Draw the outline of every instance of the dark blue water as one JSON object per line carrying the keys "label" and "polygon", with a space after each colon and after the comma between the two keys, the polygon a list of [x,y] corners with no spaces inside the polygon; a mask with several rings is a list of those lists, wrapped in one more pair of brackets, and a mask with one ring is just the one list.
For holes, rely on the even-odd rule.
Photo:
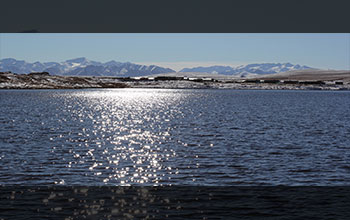
{"label": "dark blue water", "polygon": [[42,185],[53,184],[76,185],[204,185],[348,185],[350,178],[350,92],[342,91],[280,91],[226,90],[106,89],[94,90],[0,90],[0,184]]}

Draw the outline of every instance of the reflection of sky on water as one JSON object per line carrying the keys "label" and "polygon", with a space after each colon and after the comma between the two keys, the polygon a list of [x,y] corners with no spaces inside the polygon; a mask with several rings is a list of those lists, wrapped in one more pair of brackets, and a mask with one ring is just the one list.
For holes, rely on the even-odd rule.
{"label": "reflection of sky on water", "polygon": [[0,91],[0,184],[39,185],[47,185],[54,184],[91,186],[108,185],[247,185],[265,184],[306,185],[341,185],[349,181],[349,133],[350,105],[349,92],[293,91],[251,91],[217,90],[115,89],[91,89],[87,90],[52,90]]}
{"label": "reflection of sky on water", "polygon": [[[85,169],[85,172],[92,172],[96,176],[104,176],[101,180],[105,183],[110,184],[127,185],[136,183],[157,185],[163,178],[171,179],[171,175],[176,174],[178,171],[166,162],[177,154],[171,147],[163,143],[169,138],[171,127],[166,123],[175,120],[175,116],[181,116],[181,112],[176,108],[176,104],[180,103],[184,97],[182,95],[164,90],[152,90],[130,89],[128,90],[103,90],[77,93],[73,93],[71,97],[67,99],[63,114],[67,114],[71,116],[70,120],[76,128],[71,132],[78,132],[75,134],[71,134],[69,139],[66,141],[75,143],[74,147],[68,151],[73,155],[72,161],[67,161],[67,168],[75,169],[79,167]],[[75,105],[71,103],[74,99]],[[60,138],[67,138],[64,135]]]}

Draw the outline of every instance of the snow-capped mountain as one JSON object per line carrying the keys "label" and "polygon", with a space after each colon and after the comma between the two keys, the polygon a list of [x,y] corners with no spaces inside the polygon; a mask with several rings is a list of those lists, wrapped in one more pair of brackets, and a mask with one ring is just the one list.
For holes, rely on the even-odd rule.
{"label": "snow-capped mountain", "polygon": [[123,76],[127,77],[134,76],[141,76],[153,74],[175,72],[174,70],[157,66],[151,65],[150,66],[135,64],[128,62],[123,63],[121,62],[111,61],[104,63],[89,60],[83,57],[79,58],[73,59],[58,63],[59,62],[48,62],[42,63],[38,62],[32,63],[28,63],[22,60],[17,60],[12,58],[8,58],[0,60],[0,71],[10,71],[14,73],[23,74],[34,72],[41,72],[43,71],[48,72],[52,75],[91,76]]}
{"label": "snow-capped mountain", "polygon": [[[22,60],[17,60],[12,58],[8,58],[0,60],[0,72],[9,71],[16,73],[23,74],[33,72],[41,72],[43,71],[48,72],[52,75],[91,76],[119,76],[123,77],[138,76],[143,76],[164,73],[174,73],[174,70],[153,65],[148,66],[125,62],[110,61],[105,63],[88,60],[84,57],[82,57],[63,61],[65,62],[48,62],[40,63],[42,62],[28,63]],[[234,67],[226,66],[214,66],[206,67],[184,68],[179,72],[193,72],[217,74],[229,75],[241,77],[248,77],[255,76],[259,74],[270,74],[296,70],[312,69],[311,67],[298,65],[294,65],[290,63],[263,63],[259,64],[251,64]]]}
{"label": "snow-capped mountain", "polygon": [[227,75],[231,75],[242,76],[242,77],[255,75],[262,74],[270,74],[283,72],[295,70],[311,69],[311,67],[306,66],[302,66],[298,64],[294,65],[290,63],[263,63],[259,64],[253,64],[243,65],[235,67],[225,66],[215,66],[205,67],[185,68],[180,71],[181,72],[199,72],[214,73]]}
{"label": "snow-capped mountain", "polygon": [[215,65],[217,66],[204,67],[186,68],[183,69],[179,72],[195,72],[212,73],[218,73],[223,74],[228,73],[226,74],[231,75],[230,72],[232,72],[232,67],[228,66],[219,66]]}
{"label": "snow-capped mountain", "polygon": [[45,70],[45,65],[39,62],[31,63],[26,63],[26,62],[22,60],[18,60],[11,58],[6,58],[8,59],[4,59],[0,60],[0,71],[11,71],[17,73],[28,73],[28,70],[33,72],[38,71],[42,71],[44,68]]}
{"label": "snow-capped mountain", "polygon": [[165,73],[176,72],[173,70],[164,68],[152,65],[150,66],[141,65],[129,63],[121,63],[117,65],[109,65],[111,64],[103,65],[89,65],[85,67],[82,67],[76,68],[66,73],[65,75],[82,76],[114,76],[129,77],[142,76],[154,74]]}

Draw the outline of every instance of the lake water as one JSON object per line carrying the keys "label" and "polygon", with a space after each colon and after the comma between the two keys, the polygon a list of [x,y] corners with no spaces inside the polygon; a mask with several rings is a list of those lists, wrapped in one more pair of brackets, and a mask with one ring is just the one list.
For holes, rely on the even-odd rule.
{"label": "lake water", "polygon": [[243,185],[347,185],[350,180],[350,91],[280,91],[244,90],[107,89],[93,89],[89,90],[0,90],[0,185],[49,185],[53,184],[94,186],[105,185],[196,185],[214,186]]}

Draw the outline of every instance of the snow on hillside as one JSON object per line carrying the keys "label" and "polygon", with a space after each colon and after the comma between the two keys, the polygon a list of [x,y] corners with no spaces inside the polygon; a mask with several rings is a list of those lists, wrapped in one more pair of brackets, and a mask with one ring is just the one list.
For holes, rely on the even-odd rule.
{"label": "snow on hillside", "polygon": [[169,73],[178,75],[181,73],[195,73],[197,76],[201,73],[209,74],[208,77],[222,77],[219,75],[242,78],[249,78],[269,74],[276,74],[284,72],[304,70],[311,69],[311,67],[288,63],[266,63],[242,65],[236,67],[224,66],[218,66],[186,68],[182,69],[178,74],[174,70],[153,65],[148,66],[144,65],[135,64],[128,62],[123,62],[109,61],[104,63],[90,60],[84,57],[81,57],[60,62],[42,62],[28,63],[22,60],[18,60],[10,58],[0,60],[0,71],[10,71],[14,73],[23,74],[33,72],[48,72],[52,75],[83,76],[113,76],[134,77]]}
{"label": "snow on hillside", "polygon": [[244,77],[249,76],[254,76],[251,74],[270,74],[296,70],[310,69],[311,67],[306,66],[302,66],[298,64],[294,65],[290,63],[263,63],[259,64],[255,64],[241,65],[236,67],[224,66],[197,67],[193,68],[185,68],[179,71],[182,72],[198,72],[215,73],[227,75],[235,75]]}
{"label": "snow on hillside", "polygon": [[32,63],[28,63],[22,60],[18,60],[11,58],[4,59],[0,60],[0,71],[4,72],[9,71],[20,74],[24,74],[32,72],[48,72],[52,75],[56,75],[87,76],[141,76],[151,74],[164,73],[175,72],[174,70],[153,65],[149,66],[135,64],[128,62],[123,63],[121,62],[111,61],[104,63],[89,60],[84,57],[63,61],[59,63],[57,62],[48,62],[42,63],[38,62]]}

